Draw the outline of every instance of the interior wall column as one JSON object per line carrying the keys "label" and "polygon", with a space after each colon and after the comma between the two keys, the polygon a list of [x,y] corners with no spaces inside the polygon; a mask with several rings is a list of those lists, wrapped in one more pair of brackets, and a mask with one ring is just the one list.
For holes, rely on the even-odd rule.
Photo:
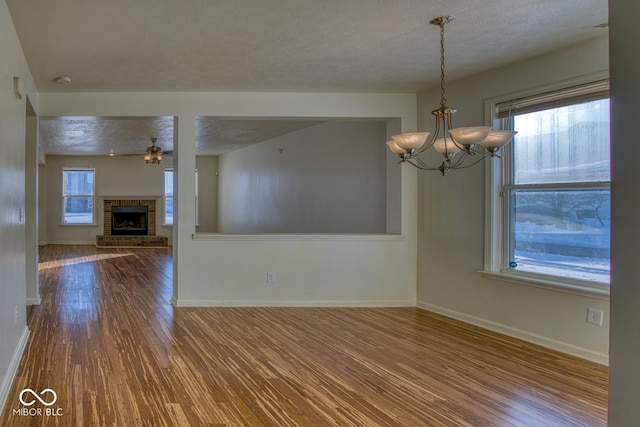
{"label": "interior wall column", "polygon": [[185,247],[192,243],[192,236],[195,232],[195,115],[181,115],[174,118],[174,151],[173,156],[174,181],[173,185],[174,193],[173,232],[173,292],[172,303],[175,305],[179,299],[180,290],[179,283],[189,283],[189,272],[180,268],[181,255],[186,253]]}
{"label": "interior wall column", "polygon": [[26,297],[27,305],[39,305],[41,300],[39,289],[38,264],[39,259],[38,252],[38,208],[39,190],[38,139],[38,118],[28,97],[26,103],[25,151],[25,204],[24,213],[25,229]]}
{"label": "interior wall column", "polygon": [[640,330],[638,326],[640,322],[640,275],[638,267],[638,253],[640,246],[640,229],[637,224],[640,213],[640,200],[638,194],[640,146],[636,143],[638,131],[637,117],[640,106],[640,57],[634,53],[640,33],[636,17],[640,15],[640,3],[623,0],[609,0],[611,122],[612,177],[611,192],[611,273],[610,312],[609,399],[608,426],[637,426],[640,419],[640,406],[637,401],[640,394]]}

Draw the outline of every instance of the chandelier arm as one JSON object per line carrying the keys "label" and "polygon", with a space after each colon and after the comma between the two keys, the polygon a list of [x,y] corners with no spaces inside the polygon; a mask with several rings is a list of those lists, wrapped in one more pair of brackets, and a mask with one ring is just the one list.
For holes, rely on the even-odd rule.
{"label": "chandelier arm", "polygon": [[420,165],[420,167],[424,170],[436,170],[439,168],[432,166],[423,159],[418,157],[416,157],[412,159],[416,164]]}
{"label": "chandelier arm", "polygon": [[436,124],[435,129],[432,135],[430,135],[430,139],[428,143],[426,143],[417,151],[416,156],[420,155],[431,148],[433,145],[439,134],[440,130],[440,120],[436,115]]}
{"label": "chandelier arm", "polygon": [[[448,114],[446,118],[446,122],[447,126],[446,132],[448,133],[449,130],[454,129],[453,124],[453,114]],[[449,138],[458,149],[464,152],[467,152],[466,148],[461,144],[459,144],[449,133]]]}
{"label": "chandelier arm", "polygon": [[456,164],[455,169],[465,169],[473,166],[477,164],[488,157],[490,157],[489,155],[485,154],[483,154],[483,155],[473,162],[469,164],[465,165],[457,165]]}
{"label": "chandelier arm", "polygon": [[454,162],[451,162],[450,167],[452,169],[456,169],[461,167],[461,166],[466,160],[469,154],[463,151],[461,151],[459,156],[455,156],[452,160],[456,159],[455,160]]}
{"label": "chandelier arm", "polygon": [[[414,167],[421,170],[438,170],[438,168],[436,168],[429,166],[425,164],[419,164],[411,160],[407,160],[406,163],[408,163]],[[422,163],[424,162],[419,162]]]}

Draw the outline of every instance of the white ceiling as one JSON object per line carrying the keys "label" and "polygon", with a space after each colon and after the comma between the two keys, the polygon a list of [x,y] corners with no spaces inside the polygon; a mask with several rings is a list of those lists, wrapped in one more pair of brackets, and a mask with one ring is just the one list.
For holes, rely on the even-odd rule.
{"label": "white ceiling", "polygon": [[[449,81],[606,34],[606,30],[593,27],[608,20],[607,0],[181,0],[55,0],[6,0],[39,92],[193,91],[414,92],[439,83],[439,31],[428,20],[441,15],[455,15],[455,20],[446,26],[447,77]],[[129,119],[84,119],[47,119],[50,138],[42,142],[46,151],[61,150],[68,135],[70,140],[81,131],[89,133],[123,126],[122,131],[137,124],[141,127],[136,135],[147,145],[152,133],[158,136],[151,122],[164,123],[164,118],[141,120],[140,124]],[[99,146],[100,136],[91,144],[68,143],[86,153]],[[73,82],[64,86],[52,81],[61,75],[69,75]],[[218,121],[215,126],[229,134],[228,126]],[[129,141],[119,148],[123,151],[134,141]],[[145,126],[153,127],[144,135]],[[64,134],[67,124],[71,133]]]}

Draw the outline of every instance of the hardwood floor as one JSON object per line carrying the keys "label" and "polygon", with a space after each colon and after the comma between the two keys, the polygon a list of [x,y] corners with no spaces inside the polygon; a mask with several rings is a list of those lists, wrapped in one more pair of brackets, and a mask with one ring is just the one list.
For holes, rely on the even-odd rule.
{"label": "hardwood floor", "polygon": [[[140,426],[602,426],[606,425],[607,368],[414,308],[175,308],[170,305],[172,268],[170,249],[98,249],[88,246],[48,246],[42,251],[40,264],[42,303],[33,313],[29,342],[0,422],[0,426]],[[28,388],[35,390],[46,403],[52,402],[52,392],[41,393],[48,387],[58,395],[51,407],[36,401],[31,407],[20,404],[21,391]],[[28,392],[21,394],[26,404],[36,399]]]}

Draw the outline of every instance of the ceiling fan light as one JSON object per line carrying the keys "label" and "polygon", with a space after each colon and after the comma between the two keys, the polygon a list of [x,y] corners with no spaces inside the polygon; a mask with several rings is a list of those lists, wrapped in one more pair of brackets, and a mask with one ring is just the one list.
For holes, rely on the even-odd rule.
{"label": "ceiling fan light", "polygon": [[405,150],[416,149],[420,147],[425,143],[428,136],[430,132],[415,132],[413,133],[405,133],[397,135],[392,136],[392,139],[396,142],[397,146]]}

